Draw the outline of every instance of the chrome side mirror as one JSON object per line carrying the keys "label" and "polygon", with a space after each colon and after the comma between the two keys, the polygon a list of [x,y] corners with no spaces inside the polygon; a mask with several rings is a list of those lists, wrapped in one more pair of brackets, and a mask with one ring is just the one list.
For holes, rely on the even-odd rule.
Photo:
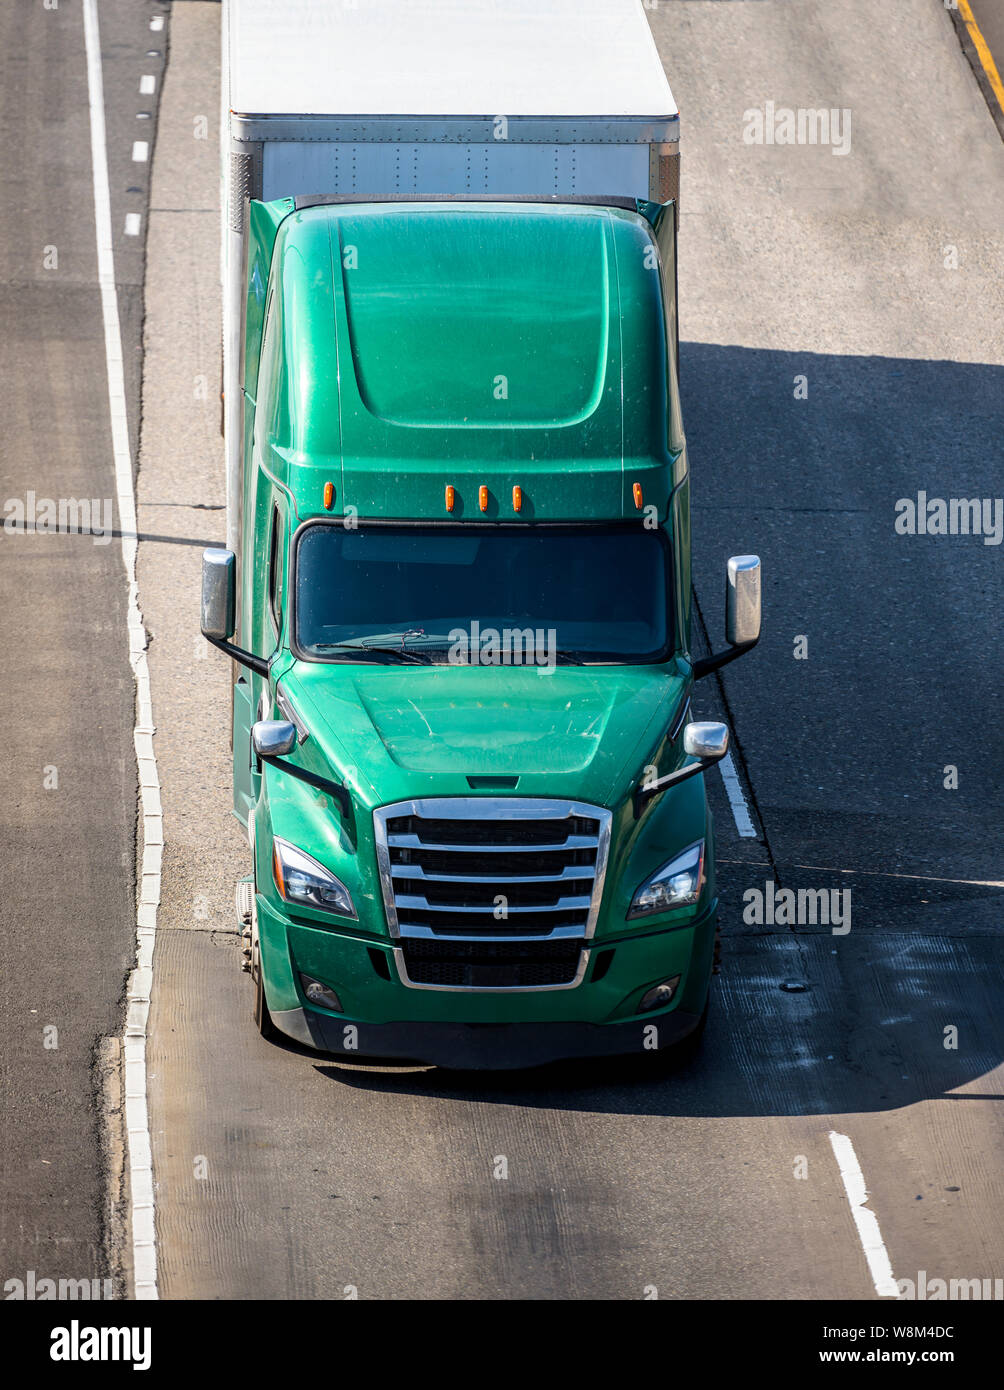
{"label": "chrome side mirror", "polygon": [[759,557],[752,555],[732,556],[727,563],[726,607],[725,620],[726,634],[729,645],[726,649],[695,661],[692,668],[693,678],[697,680],[732,661],[752,648],[759,641],[761,626],[761,571]]}
{"label": "chrome side mirror", "polygon": [[252,743],[255,754],[260,758],[271,758],[290,755],[296,745],[297,733],[295,726],[292,722],[279,720],[259,720],[252,727]]}
{"label": "chrome side mirror", "polygon": [[729,745],[729,730],[725,724],[717,722],[691,722],[685,726],[683,736],[684,751],[686,755],[698,759],[655,781],[641,783],[635,788],[632,799],[635,818],[639,817],[646,803],[669,789],[701,773],[719,761],[727,754]]}
{"label": "chrome side mirror", "polygon": [[749,646],[759,639],[761,627],[761,571],[759,557],[750,555],[731,557],[727,563],[726,614],[726,632],[727,640],[731,646]]}
{"label": "chrome side mirror", "polygon": [[202,569],[201,630],[204,637],[238,663],[264,676],[269,674],[269,661],[232,644],[231,639],[236,627],[236,556],[231,550],[210,547],[204,551]]}
{"label": "chrome side mirror", "polygon": [[234,632],[236,624],[236,557],[232,551],[210,547],[203,552],[202,571],[201,627],[203,635],[214,641],[229,641]]}
{"label": "chrome side mirror", "polygon": [[684,753],[708,763],[720,761],[728,753],[729,739],[729,729],[724,723],[714,722],[690,722],[685,727],[683,737]]}

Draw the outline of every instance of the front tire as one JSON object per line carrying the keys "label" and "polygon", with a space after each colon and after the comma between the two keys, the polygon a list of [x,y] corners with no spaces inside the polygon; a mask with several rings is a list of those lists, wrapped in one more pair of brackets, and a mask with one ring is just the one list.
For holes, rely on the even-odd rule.
{"label": "front tire", "polygon": [[671,1069],[687,1064],[694,1058],[700,1049],[704,1033],[708,1022],[710,1003],[710,990],[704,1006],[699,1022],[693,1031],[680,1041],[666,1049],[666,1057]]}
{"label": "front tire", "polygon": [[252,928],[252,941],[251,974],[254,991],[253,1017],[257,1031],[264,1040],[275,1043],[281,1036],[272,1019],[266,999],[256,917],[256,913]]}
{"label": "front tire", "polygon": [[634,1060],[632,1074],[640,1080],[654,1081],[671,1076],[687,1067],[694,1059],[699,1051],[709,1015],[710,992],[699,1021],[693,1031],[677,1042],[655,1052],[641,1055]]}

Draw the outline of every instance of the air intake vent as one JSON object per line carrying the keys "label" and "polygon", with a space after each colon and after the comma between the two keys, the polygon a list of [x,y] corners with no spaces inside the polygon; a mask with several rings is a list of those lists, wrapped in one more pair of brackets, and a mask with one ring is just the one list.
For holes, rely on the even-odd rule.
{"label": "air intake vent", "polygon": [[464,989],[524,989],[566,987],[574,982],[580,969],[582,953],[579,941],[559,941],[541,944],[489,942],[485,943],[445,942],[408,939],[403,944],[402,952],[408,979],[413,984],[428,987]]}

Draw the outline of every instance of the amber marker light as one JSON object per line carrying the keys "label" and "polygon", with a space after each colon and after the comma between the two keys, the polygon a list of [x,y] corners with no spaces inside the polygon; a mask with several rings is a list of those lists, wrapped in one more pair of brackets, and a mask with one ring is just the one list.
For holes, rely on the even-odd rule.
{"label": "amber marker light", "polygon": [[515,512],[520,513],[522,505],[522,488],[518,485],[514,485],[512,491],[512,504]]}
{"label": "amber marker light", "polygon": [[455,507],[455,487],[452,485],[447,485],[445,489],[445,507],[448,512],[452,512]]}
{"label": "amber marker light", "polygon": [[486,485],[481,485],[479,488],[479,506],[481,511],[486,512],[488,505],[488,489]]}
{"label": "amber marker light", "polygon": [[334,487],[333,482],[329,481],[325,483],[323,493],[323,504],[326,510],[331,510],[334,502]]}
{"label": "amber marker light", "polygon": [[633,485],[633,495],[634,503],[637,509],[641,509],[643,505],[643,496],[641,484],[636,481]]}

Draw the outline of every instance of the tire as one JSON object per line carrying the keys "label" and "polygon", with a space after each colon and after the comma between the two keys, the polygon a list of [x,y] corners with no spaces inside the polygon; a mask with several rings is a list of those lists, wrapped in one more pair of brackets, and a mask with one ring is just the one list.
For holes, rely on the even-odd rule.
{"label": "tire", "polygon": [[251,974],[254,991],[253,1019],[258,1032],[262,1038],[271,1043],[280,1041],[281,1034],[272,1021],[265,994],[259,944],[257,934],[256,922],[253,926],[252,945]]}
{"label": "tire", "polygon": [[708,1020],[710,1001],[710,990],[697,1026],[689,1035],[666,1050],[667,1061],[672,1068],[686,1064],[694,1058],[699,1051]]}
{"label": "tire", "polygon": [[686,1067],[697,1056],[708,1020],[710,997],[710,991],[699,1021],[694,1030],[681,1040],[655,1052],[641,1055],[635,1058],[630,1070],[637,1079],[652,1081],[672,1075]]}

